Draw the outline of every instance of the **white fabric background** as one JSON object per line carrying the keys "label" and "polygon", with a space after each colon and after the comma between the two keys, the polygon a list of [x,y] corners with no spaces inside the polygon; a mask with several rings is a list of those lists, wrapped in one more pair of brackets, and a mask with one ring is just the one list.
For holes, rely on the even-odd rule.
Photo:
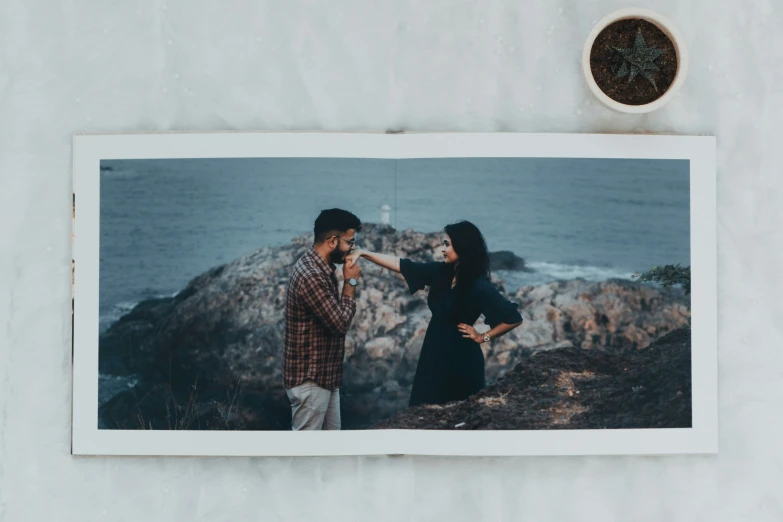
{"label": "white fabric background", "polygon": [[[783,103],[783,9],[769,0],[663,0],[642,2],[676,21],[691,50],[691,70],[681,95],[663,110],[643,117],[612,113],[592,100],[582,79],[579,61],[583,42],[594,21],[628,2],[557,0],[259,2],[28,0],[0,2],[0,217],[4,225],[0,276],[0,521],[185,520],[554,520],[648,521],[783,520],[783,333],[780,323],[783,200],[781,176]],[[434,458],[105,459],[69,457],[70,401],[69,354],[71,135],[77,132],[228,130],[383,130],[391,127],[420,131],[526,131],[714,133],[718,138],[720,450],[719,456],[476,459]]]}

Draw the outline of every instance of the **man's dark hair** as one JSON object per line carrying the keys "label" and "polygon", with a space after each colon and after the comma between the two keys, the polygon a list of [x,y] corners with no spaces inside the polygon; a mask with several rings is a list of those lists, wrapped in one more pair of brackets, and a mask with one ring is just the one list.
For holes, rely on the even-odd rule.
{"label": "man's dark hair", "polygon": [[314,224],[314,233],[315,243],[321,243],[336,233],[344,233],[351,229],[355,229],[358,233],[362,227],[360,219],[350,212],[340,209],[335,208],[321,211]]}

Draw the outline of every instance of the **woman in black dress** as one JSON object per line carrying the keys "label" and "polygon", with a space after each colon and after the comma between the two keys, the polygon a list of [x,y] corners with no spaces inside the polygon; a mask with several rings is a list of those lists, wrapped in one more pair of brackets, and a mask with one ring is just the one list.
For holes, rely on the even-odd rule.
{"label": "woman in black dress", "polygon": [[[441,404],[464,399],[480,390],[484,385],[484,356],[479,344],[493,340],[519,326],[523,322],[517,305],[506,300],[491,283],[489,277],[489,256],[485,240],[477,227],[467,220],[446,226],[442,250],[445,261],[421,263],[388,255],[358,250],[347,256],[345,263],[353,264],[363,257],[378,265],[402,274],[412,294],[429,286],[427,301],[432,314],[422,347],[413,384],[410,405],[429,404]],[[482,313],[491,328],[487,333],[478,333],[473,326]]]}

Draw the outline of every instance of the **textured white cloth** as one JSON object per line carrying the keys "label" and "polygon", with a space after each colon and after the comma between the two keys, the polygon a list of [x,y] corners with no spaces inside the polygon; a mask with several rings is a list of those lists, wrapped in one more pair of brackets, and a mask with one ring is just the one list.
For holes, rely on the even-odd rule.
{"label": "textured white cloth", "polygon": [[[174,0],[30,0],[0,3],[0,347],[0,521],[254,521],[259,520],[420,521],[589,521],[616,522],[783,521],[783,330],[780,326],[783,253],[783,126],[783,8],[772,0],[647,0],[641,3],[676,22],[691,51],[691,68],[682,92],[664,110],[641,116],[619,115],[597,104],[585,86],[580,67],[581,48],[594,22],[613,10],[635,4],[618,0],[432,0],[238,1]],[[717,135],[720,454],[715,456],[492,458],[74,458],[70,456],[70,410],[71,136],[80,132],[256,130],[382,131],[389,128],[416,131],[639,132]]]}

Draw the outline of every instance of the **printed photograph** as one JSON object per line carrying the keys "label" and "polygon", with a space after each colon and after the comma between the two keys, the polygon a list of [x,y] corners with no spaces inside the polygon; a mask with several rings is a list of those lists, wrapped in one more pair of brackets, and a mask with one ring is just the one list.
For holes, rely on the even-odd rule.
{"label": "printed photograph", "polygon": [[[99,430],[157,430],[289,431],[320,430],[594,430],[691,428],[693,423],[691,325],[691,168],[688,159],[533,157],[444,157],[395,159],[312,157],[105,159],[100,160],[98,318],[93,327],[98,340],[98,374],[89,378],[97,389]],[[76,260],[76,302],[80,301]]]}

